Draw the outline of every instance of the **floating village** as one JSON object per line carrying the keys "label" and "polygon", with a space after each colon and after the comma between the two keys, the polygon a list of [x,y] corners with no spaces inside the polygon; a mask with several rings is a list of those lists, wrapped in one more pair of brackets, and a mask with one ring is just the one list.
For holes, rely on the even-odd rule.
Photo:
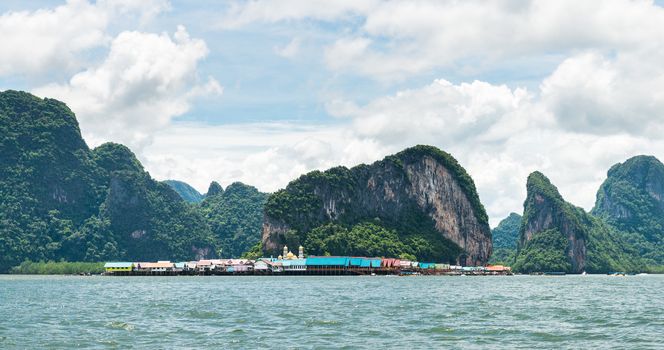
{"label": "floating village", "polygon": [[429,262],[421,262],[392,258],[366,257],[331,256],[304,256],[304,248],[300,246],[297,256],[289,250],[285,245],[282,254],[276,258],[261,258],[256,260],[244,259],[216,259],[181,262],[160,261],[154,262],[106,262],[105,267],[105,275],[122,276],[162,276],[185,275],[395,275],[402,276],[425,275],[512,275],[511,267],[500,265],[476,266],[462,266]]}

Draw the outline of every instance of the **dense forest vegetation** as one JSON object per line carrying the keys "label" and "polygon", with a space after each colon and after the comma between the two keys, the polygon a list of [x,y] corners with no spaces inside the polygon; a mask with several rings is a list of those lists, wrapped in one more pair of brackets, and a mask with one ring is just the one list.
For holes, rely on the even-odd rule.
{"label": "dense forest vegetation", "polygon": [[[259,240],[261,222],[256,217],[265,196],[232,196],[223,204],[208,203],[204,211],[200,206],[187,203],[167,184],[153,180],[129,149],[119,144],[106,143],[90,151],[81,137],[75,116],[63,103],[50,99],[41,99],[24,92],[6,91],[0,94],[0,215],[0,272],[5,272],[24,261],[54,261],[155,260],[160,259],[185,260],[216,256],[222,247],[229,247],[229,253],[247,247]],[[223,239],[229,235],[248,242],[235,244]],[[218,209],[228,214],[224,222],[214,211]],[[235,199],[241,200],[241,204],[232,204]],[[248,204],[256,198],[256,205]],[[228,210],[229,206],[240,211]],[[250,212],[241,211],[245,206]]]}
{"label": "dense forest vegetation", "polygon": [[[204,196],[182,181],[159,182],[154,180],[128,148],[119,144],[107,143],[91,150],[82,139],[76,118],[66,105],[53,99],[41,99],[25,92],[5,91],[0,94],[0,253],[0,272],[17,271],[75,271],[97,265],[67,265],[66,261],[93,262],[108,260],[183,260],[221,256],[259,256],[262,252],[261,239],[263,212],[288,224],[284,239],[289,246],[305,245],[310,254],[398,256],[423,260],[453,260],[463,251],[455,243],[442,237],[429,216],[409,200],[398,202],[398,207],[372,207],[365,205],[373,199],[357,195],[360,184],[365,184],[370,177],[378,183],[399,184],[404,178],[404,166],[424,156],[431,157],[444,164],[465,194],[479,223],[487,224],[487,216],[470,177],[451,155],[431,146],[416,146],[374,164],[311,172],[290,183],[288,187],[269,196],[248,185],[234,183],[224,189],[214,181]],[[527,185],[529,197],[524,204],[524,216],[512,214],[493,230],[494,255],[490,261],[511,264],[519,271],[569,270],[569,234],[586,242],[585,266],[588,272],[664,270],[664,165],[654,157],[637,156],[611,168],[597,195],[597,202],[591,214],[566,202],[546,177],[539,173],[529,177]],[[549,227],[539,230],[527,241],[519,238],[528,227],[536,227],[542,210],[550,210],[553,216]],[[340,194],[332,209],[318,196],[322,192]],[[330,221],[322,213],[334,212],[336,216]],[[534,199],[536,195],[545,200],[547,208]]]}
{"label": "dense forest vegetation", "polygon": [[614,166],[608,171],[607,178],[601,186],[597,194],[597,200],[592,212],[620,231],[625,240],[635,247],[649,266],[664,265],[664,165],[657,158],[650,156],[636,156]]}
{"label": "dense forest vegetation", "polygon": [[215,183],[210,186],[215,189],[200,203],[200,208],[212,232],[218,247],[220,256],[229,257],[238,257],[249,250],[259,242],[261,238],[263,219],[263,209],[268,195],[259,191],[254,187],[238,182],[229,185],[224,191]]}
{"label": "dense forest vegetation", "polygon": [[82,274],[98,274],[104,272],[104,262],[56,262],[52,261],[44,262],[37,262],[25,261],[18,266],[14,267],[10,270],[10,273],[17,274],[33,274],[48,275],[57,274],[61,275]]}

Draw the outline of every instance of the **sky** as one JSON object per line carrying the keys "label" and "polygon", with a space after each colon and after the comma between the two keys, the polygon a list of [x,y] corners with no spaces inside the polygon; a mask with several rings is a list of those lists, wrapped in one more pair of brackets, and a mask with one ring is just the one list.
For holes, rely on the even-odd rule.
{"label": "sky", "polygon": [[154,178],[183,180],[204,193],[213,179],[224,186],[239,180],[271,193],[299,176],[311,170],[370,163],[416,144],[432,144],[452,154],[472,176],[493,227],[511,212],[522,213],[527,174],[538,169],[550,178],[567,200],[590,211],[608,168],[633,156],[646,153],[664,160],[664,9],[661,1],[470,1],[380,1],[314,0],[252,1],[106,0],[32,1],[7,0],[0,3],[0,90],[22,90],[63,101],[76,113],[86,143],[92,148],[109,141],[128,145]]}

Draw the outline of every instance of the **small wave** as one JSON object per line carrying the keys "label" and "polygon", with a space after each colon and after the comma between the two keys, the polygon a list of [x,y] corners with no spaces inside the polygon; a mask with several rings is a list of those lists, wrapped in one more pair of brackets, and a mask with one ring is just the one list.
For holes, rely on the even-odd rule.
{"label": "small wave", "polygon": [[111,346],[118,346],[119,344],[118,342],[111,340],[98,340],[97,342],[100,344]]}
{"label": "small wave", "polygon": [[427,333],[440,334],[447,334],[454,333],[455,331],[453,328],[441,326],[437,326],[439,327],[434,327],[427,330],[426,331]]}
{"label": "small wave", "polygon": [[307,320],[304,324],[310,327],[313,326],[333,326],[340,325],[340,322],[335,320],[329,320],[314,319],[310,320]]}
{"label": "small wave", "polygon": [[218,313],[209,311],[201,311],[193,310],[188,312],[188,315],[193,318],[200,319],[212,319],[219,318],[220,315]]}
{"label": "small wave", "polygon": [[132,331],[134,328],[134,326],[128,323],[124,322],[116,321],[111,321],[113,322],[109,322],[105,325],[109,328],[114,329],[122,329],[128,331]]}
{"label": "small wave", "polygon": [[564,341],[565,337],[563,336],[551,333],[543,332],[531,332],[531,335],[535,337],[540,340],[550,342],[557,342]]}

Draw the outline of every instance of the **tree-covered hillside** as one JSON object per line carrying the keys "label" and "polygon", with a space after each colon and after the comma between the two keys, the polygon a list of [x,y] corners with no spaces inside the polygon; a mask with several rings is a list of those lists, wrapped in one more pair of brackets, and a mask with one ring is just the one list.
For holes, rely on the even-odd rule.
{"label": "tree-covered hillside", "polygon": [[510,213],[510,215],[501,221],[497,227],[492,230],[493,248],[493,253],[489,262],[496,264],[498,263],[509,264],[513,263],[515,256],[519,239],[519,234],[521,226],[521,215],[514,213]]}
{"label": "tree-covered hillside", "polygon": [[614,166],[608,171],[607,178],[598,190],[596,203],[592,213],[600,217],[614,227],[623,232],[623,236],[639,250],[639,254],[644,258],[649,265],[664,265],[664,165],[657,158],[650,156],[636,156]]}
{"label": "tree-covered hillside", "polygon": [[62,243],[86,220],[97,213],[100,204],[104,198],[106,189],[99,180],[103,173],[95,162],[91,152],[80,136],[77,122],[73,114],[63,103],[50,99],[41,99],[24,92],[4,91],[0,95],[0,271],[4,271],[27,258],[34,260],[60,258],[64,253]]}
{"label": "tree-covered hillside", "polygon": [[104,260],[191,259],[203,256],[215,256],[216,242],[206,220],[198,209],[185,203],[168,185],[153,180],[130,151],[124,146],[108,143],[91,151],[82,139],[75,116],[63,103],[50,99],[41,99],[25,92],[5,91],[0,94],[0,210],[0,273],[26,260],[38,261],[44,260],[95,261]]}
{"label": "tree-covered hillside", "polygon": [[217,183],[212,183],[206,197],[200,204],[201,211],[209,224],[219,248],[221,257],[238,257],[260,241],[263,221],[263,210],[268,195],[260,192],[254,187],[237,182],[230,185],[224,191]]}

